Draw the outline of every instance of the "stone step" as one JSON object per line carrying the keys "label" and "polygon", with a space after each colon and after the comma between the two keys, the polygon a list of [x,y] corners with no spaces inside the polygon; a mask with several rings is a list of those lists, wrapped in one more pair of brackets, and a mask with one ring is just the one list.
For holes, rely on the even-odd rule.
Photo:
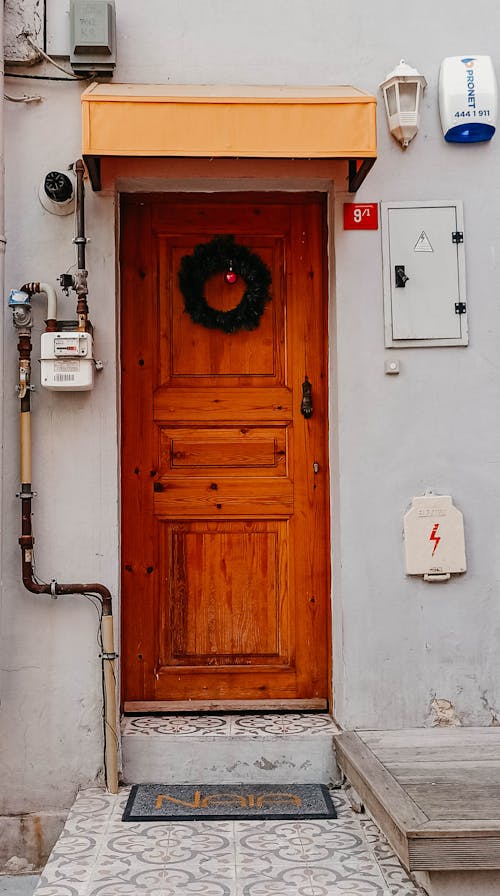
{"label": "stone step", "polygon": [[164,783],[168,784],[219,783],[336,783],[339,779],[332,737],[340,731],[330,717],[323,713],[270,713],[237,715],[177,715],[125,716],[122,721],[123,783]]}

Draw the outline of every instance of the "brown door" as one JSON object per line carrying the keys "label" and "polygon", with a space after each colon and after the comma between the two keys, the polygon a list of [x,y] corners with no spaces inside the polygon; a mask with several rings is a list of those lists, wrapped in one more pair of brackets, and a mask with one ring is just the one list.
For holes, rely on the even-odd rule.
{"label": "brown door", "polygon": [[[121,228],[122,334],[122,532],[123,673],[125,709],[133,710],[189,706],[326,706],[328,697],[329,603],[325,203],[319,194],[124,195]],[[177,280],[182,258],[222,233],[260,257],[272,273],[271,295],[256,329],[226,333],[192,321]],[[242,278],[229,285],[221,271],[206,279],[205,296],[210,307],[228,311],[240,303],[247,282]],[[307,377],[312,386],[313,414],[309,419],[301,413],[302,385]]]}

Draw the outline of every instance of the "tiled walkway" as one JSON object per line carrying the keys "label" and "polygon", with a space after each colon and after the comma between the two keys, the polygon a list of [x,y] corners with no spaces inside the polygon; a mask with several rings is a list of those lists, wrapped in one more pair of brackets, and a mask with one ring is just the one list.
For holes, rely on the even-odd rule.
{"label": "tiled walkway", "polygon": [[343,791],[332,792],[339,816],[336,820],[308,821],[247,821],[123,823],[121,817],[129,790],[125,787],[116,798],[97,789],[84,791],[77,799],[35,892],[35,896],[179,896],[342,896],[420,896],[421,891],[412,884],[371,819],[352,812]]}
{"label": "tiled walkway", "polygon": [[339,733],[339,729],[327,713],[298,713],[282,713],[232,715],[196,715],[148,716],[125,716],[122,720],[122,735],[170,735],[190,737],[201,736],[226,738],[230,736],[237,737],[272,737],[281,736],[306,737]]}

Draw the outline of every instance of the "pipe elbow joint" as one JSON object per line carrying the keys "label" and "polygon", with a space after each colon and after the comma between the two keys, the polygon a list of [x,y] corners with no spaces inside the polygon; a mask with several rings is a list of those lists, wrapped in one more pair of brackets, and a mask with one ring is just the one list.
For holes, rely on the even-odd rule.
{"label": "pipe elbow joint", "polygon": [[47,320],[57,320],[57,295],[54,287],[50,284],[45,282],[34,281],[24,284],[21,288],[21,292],[26,292],[30,295],[44,293],[47,297]]}

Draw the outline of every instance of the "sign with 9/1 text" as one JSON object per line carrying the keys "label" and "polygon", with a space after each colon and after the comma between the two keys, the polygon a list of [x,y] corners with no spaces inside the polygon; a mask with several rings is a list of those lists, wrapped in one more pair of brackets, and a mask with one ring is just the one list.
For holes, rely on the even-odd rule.
{"label": "sign with 9/1 text", "polygon": [[344,230],[378,230],[378,203],[344,203]]}

